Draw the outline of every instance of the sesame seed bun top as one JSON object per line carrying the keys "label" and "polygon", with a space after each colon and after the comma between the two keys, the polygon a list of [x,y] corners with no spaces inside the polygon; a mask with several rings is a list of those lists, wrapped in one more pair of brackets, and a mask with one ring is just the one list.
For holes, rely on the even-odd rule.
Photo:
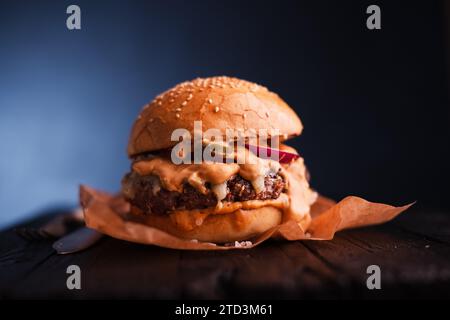
{"label": "sesame seed bun top", "polygon": [[278,130],[281,141],[300,134],[303,127],[301,121],[293,110],[276,94],[264,87],[248,81],[222,76],[224,77],[198,78],[192,81],[184,82],[161,94],[143,108],[133,126],[128,146],[128,155],[131,157],[140,153],[170,148],[179,142],[171,140],[171,134],[175,129],[184,128],[188,130],[193,134],[194,126],[194,121],[202,120],[203,130],[217,128],[225,136],[226,129],[243,130],[256,130],[265,129],[269,131]]}

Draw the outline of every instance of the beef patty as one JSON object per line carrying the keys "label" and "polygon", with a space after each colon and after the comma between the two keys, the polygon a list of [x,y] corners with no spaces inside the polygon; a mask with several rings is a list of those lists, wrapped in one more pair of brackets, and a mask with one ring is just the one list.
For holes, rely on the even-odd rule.
{"label": "beef patty", "polygon": [[[214,207],[217,203],[216,195],[210,190],[210,186],[206,185],[207,191],[204,195],[190,185],[186,183],[183,188],[183,192],[169,191],[159,186],[159,179],[155,176],[142,176],[133,172],[127,174],[122,181],[122,191],[127,200],[133,205],[139,208],[145,213],[152,213],[163,214],[175,210],[183,210],[202,209],[210,207]],[[265,188],[261,192],[257,193],[250,182],[239,175],[232,176],[227,182],[227,193],[224,201],[237,202],[241,201],[277,199],[285,187],[285,183],[282,177],[275,173],[271,173],[265,176],[264,182]]]}

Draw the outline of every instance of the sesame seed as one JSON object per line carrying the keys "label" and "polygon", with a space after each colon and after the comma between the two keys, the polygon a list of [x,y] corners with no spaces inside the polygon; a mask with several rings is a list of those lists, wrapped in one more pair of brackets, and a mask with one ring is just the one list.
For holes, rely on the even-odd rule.
{"label": "sesame seed", "polygon": [[183,101],[181,105],[184,106],[187,104],[187,101]]}
{"label": "sesame seed", "polygon": [[265,114],[268,119],[269,115],[269,114],[266,110]]}
{"label": "sesame seed", "polygon": [[212,89],[219,88],[225,89],[226,88],[232,88],[237,90],[241,90],[255,92],[259,92],[263,91],[268,92],[273,95],[277,95],[269,91],[266,87],[265,87],[255,83],[230,77],[222,76],[216,76],[218,77],[201,78],[197,78],[190,81],[185,81],[158,95],[151,104],[160,106],[169,101],[169,103],[173,103],[186,94],[186,101],[193,100],[195,92],[201,92]]}
{"label": "sesame seed", "polygon": [[213,102],[214,101],[210,98],[206,101],[208,101],[208,103],[212,104]]}
{"label": "sesame seed", "polygon": [[176,118],[180,118],[180,114],[178,113],[176,113]]}
{"label": "sesame seed", "polygon": [[217,105],[214,109],[215,114],[216,113],[219,112],[220,109]]}
{"label": "sesame seed", "polygon": [[245,114],[242,115],[244,119],[247,117],[247,114],[243,113]]}
{"label": "sesame seed", "polygon": [[179,112],[183,109],[180,108],[176,108],[175,111]]}

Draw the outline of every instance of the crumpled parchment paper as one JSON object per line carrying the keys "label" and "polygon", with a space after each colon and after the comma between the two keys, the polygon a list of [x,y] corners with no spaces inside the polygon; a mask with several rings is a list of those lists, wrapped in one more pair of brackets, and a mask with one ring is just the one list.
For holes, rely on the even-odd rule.
{"label": "crumpled parchment paper", "polygon": [[182,239],[155,228],[143,224],[137,216],[129,214],[129,205],[121,195],[113,195],[82,185],[80,189],[80,202],[84,212],[85,223],[88,227],[115,238],[133,242],[175,249],[194,250],[215,250],[248,249],[253,247],[270,238],[283,238],[289,240],[331,240],[336,232],[344,229],[360,227],[383,223],[392,219],[402,212],[409,208],[412,204],[396,207],[384,204],[370,202],[355,196],[348,196],[337,203],[320,195],[311,208],[312,223],[307,230],[303,230],[295,221],[289,221],[269,230],[255,238],[248,241],[237,242],[228,244],[218,244]]}

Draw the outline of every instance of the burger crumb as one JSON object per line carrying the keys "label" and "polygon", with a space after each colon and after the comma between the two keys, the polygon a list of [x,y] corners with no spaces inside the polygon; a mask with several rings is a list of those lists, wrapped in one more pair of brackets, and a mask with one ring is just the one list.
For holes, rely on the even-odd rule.
{"label": "burger crumb", "polygon": [[252,242],[250,241],[244,241],[238,242],[240,241],[235,241],[234,246],[237,248],[245,247],[249,247],[252,246]]}

